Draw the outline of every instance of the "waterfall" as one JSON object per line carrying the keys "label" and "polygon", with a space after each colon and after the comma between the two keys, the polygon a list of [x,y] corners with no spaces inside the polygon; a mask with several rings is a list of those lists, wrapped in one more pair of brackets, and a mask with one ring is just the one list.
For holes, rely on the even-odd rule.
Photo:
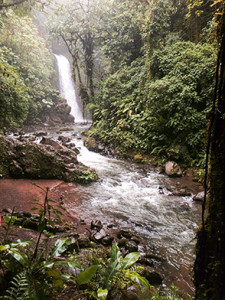
{"label": "waterfall", "polygon": [[71,107],[71,115],[73,115],[76,123],[81,123],[86,121],[83,117],[82,110],[82,106],[76,94],[74,83],[72,77],[72,73],[70,63],[68,59],[65,56],[61,55],[56,55],[55,53],[55,55],[57,62],[59,75],[60,95],[67,100],[68,105]]}

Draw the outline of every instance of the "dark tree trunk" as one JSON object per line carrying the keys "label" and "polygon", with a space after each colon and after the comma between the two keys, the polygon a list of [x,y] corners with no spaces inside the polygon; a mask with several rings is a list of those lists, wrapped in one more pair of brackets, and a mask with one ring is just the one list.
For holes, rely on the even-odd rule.
{"label": "dark tree trunk", "polygon": [[91,33],[87,33],[86,37],[85,38],[85,43],[83,43],[85,58],[86,73],[87,79],[87,85],[90,92],[90,95],[93,99],[94,95],[94,91],[93,76],[94,69],[93,52],[94,50],[93,39],[91,35]]}
{"label": "dark tree trunk", "polygon": [[[218,57],[217,72],[217,82],[215,90],[215,100],[212,119],[211,133],[209,131],[209,137],[211,140],[209,150],[210,157],[209,186],[208,215],[205,221],[203,221],[202,227],[198,234],[197,249],[195,267],[196,300],[225,300],[225,213],[225,69],[225,18],[224,14],[220,18],[220,49]],[[224,12],[224,7],[222,7],[222,11]]]}

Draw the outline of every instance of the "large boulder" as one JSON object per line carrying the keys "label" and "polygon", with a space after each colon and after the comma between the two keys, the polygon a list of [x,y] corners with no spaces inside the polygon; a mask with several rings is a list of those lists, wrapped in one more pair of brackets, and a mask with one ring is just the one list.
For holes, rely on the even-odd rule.
{"label": "large boulder", "polygon": [[3,178],[21,178],[44,179],[58,179],[70,182],[74,182],[85,183],[93,181],[98,178],[94,170],[91,169],[78,162],[76,153],[68,148],[61,145],[56,142],[46,138],[42,140],[42,144],[38,144],[31,142],[21,142],[15,139],[2,136],[0,136],[0,172]]}
{"label": "large boulder", "polygon": [[165,165],[165,172],[168,176],[173,177],[181,177],[182,175],[182,171],[180,167],[177,163],[172,161],[168,161]]}

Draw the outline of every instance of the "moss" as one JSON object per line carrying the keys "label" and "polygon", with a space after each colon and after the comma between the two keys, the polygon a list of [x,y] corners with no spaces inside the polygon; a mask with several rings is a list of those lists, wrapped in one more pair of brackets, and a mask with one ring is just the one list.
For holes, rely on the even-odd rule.
{"label": "moss", "polygon": [[65,131],[71,131],[75,130],[71,127],[61,127],[60,130],[60,132]]}
{"label": "moss", "polygon": [[97,180],[98,178],[98,177],[97,173],[93,170],[82,170],[80,174],[75,173],[74,181],[76,182],[85,184],[90,183]]}

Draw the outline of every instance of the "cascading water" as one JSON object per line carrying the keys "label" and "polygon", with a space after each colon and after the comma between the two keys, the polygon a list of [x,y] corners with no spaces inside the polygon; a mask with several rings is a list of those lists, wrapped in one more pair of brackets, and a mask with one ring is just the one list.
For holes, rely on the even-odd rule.
{"label": "cascading water", "polygon": [[59,76],[60,92],[61,96],[67,100],[68,105],[70,105],[71,109],[71,113],[74,117],[76,123],[82,123],[87,121],[83,118],[83,116],[81,106],[81,105],[77,96],[76,95],[75,87],[73,82],[71,68],[69,60],[64,56],[62,55],[55,55],[57,61]]}

